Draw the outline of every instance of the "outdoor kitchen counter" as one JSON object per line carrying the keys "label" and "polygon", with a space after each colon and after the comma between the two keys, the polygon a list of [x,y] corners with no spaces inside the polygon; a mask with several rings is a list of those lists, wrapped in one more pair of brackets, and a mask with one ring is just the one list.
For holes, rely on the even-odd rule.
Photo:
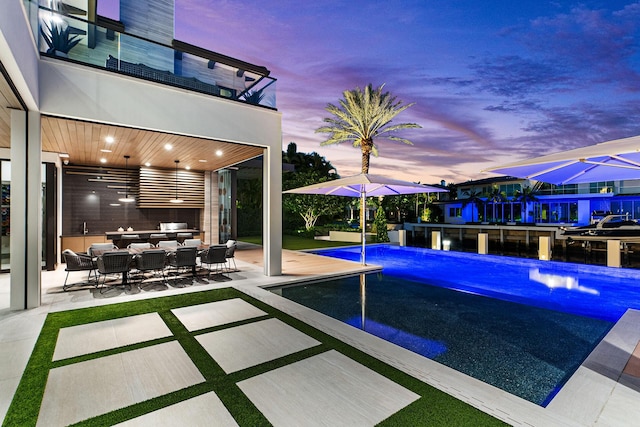
{"label": "outdoor kitchen counter", "polygon": [[140,239],[149,239],[151,234],[164,234],[167,236],[167,240],[175,240],[178,233],[192,233],[194,237],[200,235],[200,230],[196,229],[180,229],[174,230],[162,231],[155,229],[157,230],[149,230],[117,231],[109,231],[105,233],[107,240],[121,240],[122,235],[138,235]]}

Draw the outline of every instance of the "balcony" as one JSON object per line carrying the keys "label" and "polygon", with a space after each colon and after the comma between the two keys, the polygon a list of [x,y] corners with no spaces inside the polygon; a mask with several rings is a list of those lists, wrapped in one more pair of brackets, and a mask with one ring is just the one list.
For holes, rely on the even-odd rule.
{"label": "balcony", "polygon": [[38,5],[33,1],[25,1],[25,6],[41,56],[49,57],[71,62],[205,94],[272,109],[276,109],[276,79],[269,77],[270,71],[264,67],[248,63],[176,40],[170,46],[125,33],[118,22],[101,19],[100,25]]}

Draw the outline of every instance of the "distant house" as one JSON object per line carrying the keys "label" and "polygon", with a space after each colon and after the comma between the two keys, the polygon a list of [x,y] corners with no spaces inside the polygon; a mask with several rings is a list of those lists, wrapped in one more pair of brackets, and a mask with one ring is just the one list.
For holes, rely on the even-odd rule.
{"label": "distant house", "polygon": [[[640,219],[640,180],[610,181],[583,184],[557,185],[507,176],[470,181],[456,185],[458,200],[444,203],[445,223],[462,224],[469,222],[514,223],[530,223],[554,225],[566,225],[589,224],[595,216],[608,213],[627,215],[634,219]],[[526,187],[530,187],[535,199],[525,204],[513,198]],[[503,201],[491,201],[489,196],[496,189],[504,197]],[[482,201],[478,204],[466,202],[472,194],[477,194]]]}

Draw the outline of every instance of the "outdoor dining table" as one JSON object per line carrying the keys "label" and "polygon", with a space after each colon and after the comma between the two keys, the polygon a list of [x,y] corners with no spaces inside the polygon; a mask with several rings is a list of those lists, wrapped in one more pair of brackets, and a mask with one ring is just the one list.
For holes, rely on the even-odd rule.
{"label": "outdoor dining table", "polygon": [[[138,247],[127,248],[102,249],[97,249],[92,250],[93,256],[94,254],[93,260],[96,261],[98,257],[102,256],[105,252],[127,252],[130,254],[134,255],[134,260],[136,255],[148,250],[154,250],[161,249],[165,251],[168,256],[171,252],[175,253],[178,248],[185,247],[189,246],[184,246],[180,245],[182,246],[157,248],[157,247],[144,248]],[[207,244],[203,244],[195,246],[198,254],[203,251],[211,247],[211,245]],[[128,274],[123,274],[122,285],[128,285]],[[192,273],[195,278],[196,275],[196,264],[192,268]]]}

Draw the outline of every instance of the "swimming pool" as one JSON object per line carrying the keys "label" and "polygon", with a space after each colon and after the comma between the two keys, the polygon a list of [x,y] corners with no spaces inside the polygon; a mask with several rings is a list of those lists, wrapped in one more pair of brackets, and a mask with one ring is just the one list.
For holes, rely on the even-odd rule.
{"label": "swimming pool", "polygon": [[[640,294],[634,286],[640,276],[638,271],[485,255],[468,254],[384,245],[372,245],[367,248],[368,263],[383,265],[383,273],[367,275],[364,283],[365,299],[361,299],[361,278],[357,276],[278,289],[283,296],[446,365],[540,405],[546,405],[627,308],[640,308]],[[359,247],[317,251],[317,253],[352,260],[359,260]]]}
{"label": "swimming pool", "polygon": [[[640,270],[557,262],[489,255],[483,255],[387,245],[369,245],[367,249],[367,263],[382,265],[384,274],[400,278],[422,281],[441,287],[480,294],[486,296],[548,309],[615,322],[630,308],[640,309]],[[313,251],[318,254],[356,261],[360,260],[360,248],[349,247],[336,249]]]}

